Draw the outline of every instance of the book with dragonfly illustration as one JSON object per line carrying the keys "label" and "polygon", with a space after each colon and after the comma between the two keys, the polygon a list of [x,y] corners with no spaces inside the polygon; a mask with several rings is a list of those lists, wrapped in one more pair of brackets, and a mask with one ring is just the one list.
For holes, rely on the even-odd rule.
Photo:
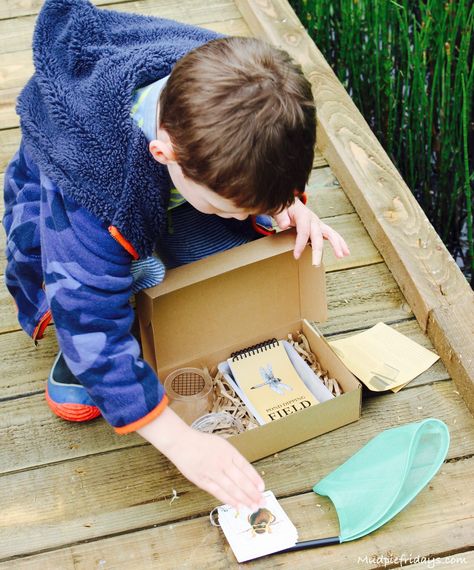
{"label": "book with dragonfly illustration", "polygon": [[260,417],[267,423],[283,418],[289,415],[319,403],[298,374],[288,356],[282,342],[275,339],[271,339],[253,346],[234,352],[227,361],[231,370],[234,380]]}

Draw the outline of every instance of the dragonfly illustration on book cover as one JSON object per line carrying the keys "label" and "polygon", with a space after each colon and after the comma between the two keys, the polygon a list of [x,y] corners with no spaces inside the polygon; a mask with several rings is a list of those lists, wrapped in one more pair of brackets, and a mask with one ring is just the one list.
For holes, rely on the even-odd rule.
{"label": "dragonfly illustration on book cover", "polygon": [[259,367],[260,374],[264,382],[251,387],[251,389],[257,389],[265,386],[269,386],[273,391],[281,395],[286,391],[291,391],[294,389],[292,387],[286,384],[279,378],[275,377],[273,373],[271,364],[268,364],[264,367]]}

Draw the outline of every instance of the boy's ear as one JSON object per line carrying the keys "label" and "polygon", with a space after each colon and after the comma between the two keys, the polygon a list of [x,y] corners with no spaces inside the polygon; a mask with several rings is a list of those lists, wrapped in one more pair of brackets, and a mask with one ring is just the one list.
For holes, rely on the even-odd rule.
{"label": "boy's ear", "polygon": [[173,149],[171,143],[156,139],[149,142],[149,150],[152,155],[154,159],[162,164],[166,165],[176,161],[176,157]]}

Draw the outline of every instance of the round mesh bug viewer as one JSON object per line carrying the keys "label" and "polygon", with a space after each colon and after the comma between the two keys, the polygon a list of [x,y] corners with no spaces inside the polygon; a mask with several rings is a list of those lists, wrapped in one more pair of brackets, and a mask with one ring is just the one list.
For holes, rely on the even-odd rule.
{"label": "round mesh bug viewer", "polygon": [[190,424],[195,420],[210,411],[213,403],[213,397],[212,384],[209,378],[206,377],[200,369],[194,368],[182,368],[174,371],[167,376],[164,383],[165,390],[170,400],[171,408],[185,421]]}

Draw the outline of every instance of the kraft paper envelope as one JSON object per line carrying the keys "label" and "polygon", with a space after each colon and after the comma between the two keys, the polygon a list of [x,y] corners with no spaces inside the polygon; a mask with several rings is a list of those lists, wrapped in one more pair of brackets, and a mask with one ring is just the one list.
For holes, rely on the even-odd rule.
{"label": "kraft paper envelope", "polygon": [[378,392],[388,390],[397,391],[427,369],[440,357],[384,323],[380,322],[368,330],[350,337],[330,342],[329,344],[351,372],[361,380],[370,390]]}

